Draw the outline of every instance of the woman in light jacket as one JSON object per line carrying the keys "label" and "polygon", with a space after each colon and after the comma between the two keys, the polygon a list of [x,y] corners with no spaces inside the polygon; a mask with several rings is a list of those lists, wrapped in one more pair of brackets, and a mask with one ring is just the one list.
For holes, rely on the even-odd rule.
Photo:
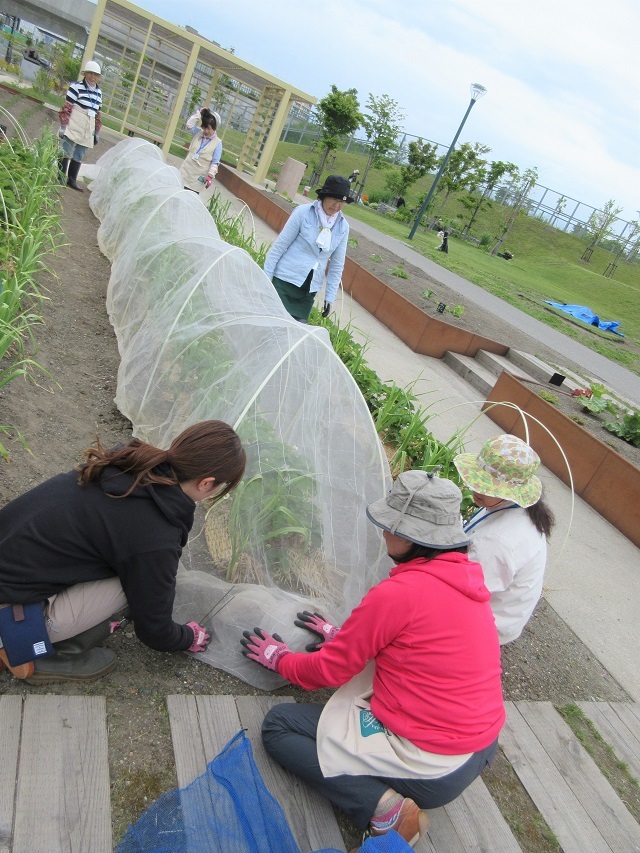
{"label": "woman in light jacket", "polygon": [[220,123],[220,116],[216,113],[204,108],[195,112],[186,122],[186,127],[193,135],[187,156],[183,162],[180,171],[183,182],[184,188],[199,194],[201,190],[209,188],[217,173],[222,153],[222,143],[217,134],[217,129]]}
{"label": "woman in light jacket", "polygon": [[322,289],[324,279],[327,274],[323,316],[328,316],[338,291],[344,266],[349,233],[349,226],[341,211],[345,205],[351,202],[349,180],[337,175],[329,175],[321,188],[317,190],[318,200],[294,209],[283,229],[266,256],[264,271],[275,287],[284,306],[293,318],[303,323],[307,322],[317,292]]}

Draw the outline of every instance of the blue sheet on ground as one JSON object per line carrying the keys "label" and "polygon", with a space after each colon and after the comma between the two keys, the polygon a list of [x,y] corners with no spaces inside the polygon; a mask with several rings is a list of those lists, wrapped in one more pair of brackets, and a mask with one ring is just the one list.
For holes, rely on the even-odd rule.
{"label": "blue sheet on ground", "polygon": [[[279,804],[265,786],[254,760],[250,742],[241,730],[208,766],[205,773],[184,789],[170,791],[159,798],[128,830],[116,849],[116,853],[227,853],[301,853]],[[411,848],[396,832],[384,836],[368,839],[361,849],[367,853],[411,853]],[[326,848],[315,853],[341,853],[333,848]]]}
{"label": "blue sheet on ground", "polygon": [[589,308],[585,306],[556,302],[549,300],[545,300],[545,303],[573,316],[578,319],[590,325],[598,327],[599,329],[611,332],[624,338],[624,334],[617,330],[621,323],[617,321],[603,321]]}

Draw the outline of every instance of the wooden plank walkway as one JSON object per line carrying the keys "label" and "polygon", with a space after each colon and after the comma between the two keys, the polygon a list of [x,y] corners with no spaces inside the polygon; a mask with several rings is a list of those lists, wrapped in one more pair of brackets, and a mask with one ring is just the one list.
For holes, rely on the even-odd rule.
{"label": "wooden plank walkway", "polygon": [[107,749],[106,703],[105,697],[29,695],[24,700],[19,696],[0,696],[0,850],[15,853],[113,853],[109,779]]}
{"label": "wooden plank walkway", "polygon": [[640,705],[632,703],[580,702],[579,706],[584,713],[591,721],[605,741],[612,747],[617,758],[627,764],[630,772],[636,780],[640,782]]}
{"label": "wooden plank walkway", "polygon": [[[112,852],[105,697],[31,695],[0,697],[0,853],[108,853]],[[508,720],[500,739],[501,747],[535,805],[555,835],[564,853],[640,853],[640,827],[559,714],[549,702],[508,702]],[[280,804],[303,853],[327,847],[346,850],[329,803],[268,758],[261,744],[260,727],[267,709],[289,697],[257,696],[167,696],[178,780],[181,788],[206,771],[206,766],[242,727],[252,742],[255,761],[267,787]],[[515,853],[521,849],[483,782],[479,779],[449,806],[430,811],[431,829],[416,847],[416,853]],[[640,706],[636,704],[588,702],[579,704],[633,775],[640,776]]]}
{"label": "wooden plank walkway", "polygon": [[549,702],[508,702],[508,720],[500,738],[502,748],[531,797],[558,840],[564,853],[635,853],[640,850],[640,825],[632,816],[566,723]]}
{"label": "wooden plank walkway", "polygon": [[329,803],[300,780],[271,760],[262,746],[260,734],[262,721],[268,709],[279,703],[294,700],[289,697],[260,696],[256,697],[204,696],[176,695],[167,698],[179,786],[184,787],[204,772],[206,766],[241,728],[245,728],[251,743],[255,760],[266,787],[282,807],[294,836],[305,853],[325,847],[333,847],[344,852],[345,846],[332,809]]}

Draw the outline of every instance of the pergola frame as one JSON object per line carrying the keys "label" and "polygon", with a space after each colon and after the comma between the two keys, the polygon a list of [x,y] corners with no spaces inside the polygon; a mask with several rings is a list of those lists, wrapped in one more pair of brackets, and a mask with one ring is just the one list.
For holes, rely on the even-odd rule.
{"label": "pergola frame", "polygon": [[[227,83],[228,101],[222,110],[213,105],[223,116],[218,132],[224,144],[226,135],[237,137],[237,169],[253,175],[254,182],[262,182],[266,175],[293,102],[316,104],[314,97],[253,66],[198,34],[171,23],[125,0],[99,0],[85,48],[83,62],[96,58],[103,64],[103,114],[116,121],[119,132],[143,136],[158,144],[166,155],[174,142],[181,144],[185,141],[183,129],[187,107],[197,91],[203,93],[202,102],[209,106],[222,82]],[[225,150],[233,150],[226,143]]]}

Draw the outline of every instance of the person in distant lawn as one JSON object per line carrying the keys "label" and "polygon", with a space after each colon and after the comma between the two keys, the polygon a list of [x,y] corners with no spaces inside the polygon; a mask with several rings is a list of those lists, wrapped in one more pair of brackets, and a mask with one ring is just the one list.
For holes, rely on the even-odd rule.
{"label": "person in distant lawn", "polygon": [[60,182],[79,192],[83,191],[77,182],[81,163],[87,151],[97,145],[102,124],[100,112],[102,104],[102,93],[99,85],[101,66],[92,60],[86,63],[82,81],[71,83],[66,94],[65,102],[59,113],[60,124],[59,135],[61,139],[62,154],[59,160]]}
{"label": "person in distant lawn", "polygon": [[504,433],[485,443],[478,454],[468,453],[455,456],[454,463],[465,485],[473,491],[473,498],[478,509],[465,525],[465,532],[470,538],[469,555],[482,565],[486,585],[491,593],[491,603],[501,644],[512,642],[520,636],[541,596],[547,557],[547,541],[555,522],[553,513],[542,497],[542,483],[535,473],[541,460],[530,446],[515,436]]}
{"label": "person in distant lawn", "polygon": [[15,666],[10,663],[10,638],[3,627],[0,633],[0,667],[31,684],[46,684],[64,681],[91,681],[108,673],[117,663],[113,650],[95,647],[109,635],[110,617],[127,606],[138,638],[151,648],[163,651],[204,652],[211,635],[195,621],[178,625],[172,617],[178,562],[193,524],[196,502],[224,495],[236,486],[244,473],[246,455],[237,433],[224,422],[210,419],[184,429],[165,451],[138,439],[107,451],[99,442],[85,452],[85,464],[47,480],[0,509],[0,607],[40,604],[44,612],[44,626],[55,653]]}
{"label": "person in distant lawn", "polygon": [[307,322],[317,293],[322,289],[326,273],[326,287],[322,316],[327,318],[338,291],[344,266],[349,234],[349,226],[342,213],[344,206],[352,202],[349,179],[331,174],[317,191],[318,201],[296,207],[267,254],[263,271],[272,282],[285,308],[293,318],[303,323]]}
{"label": "person in distant lawn", "polygon": [[357,826],[377,837],[393,830],[413,846],[429,827],[426,810],[450,803],[485,769],[495,754],[505,715],[501,686],[500,647],[481,566],[467,557],[468,539],[461,526],[461,490],[452,482],[416,469],[401,473],[389,494],[366,507],[369,520],[382,529],[388,555],[395,564],[388,577],[372,588],[339,629],[327,622],[321,614],[303,611],[295,624],[317,634],[313,654],[292,652],[282,639],[259,628],[244,632],[244,655],[306,690],[339,687],[325,706],[317,703],[280,704],[269,711],[262,725],[262,740],[269,754],[345,811]]}
{"label": "person in distant lawn", "polygon": [[191,131],[193,138],[190,144],[188,153],[180,168],[180,172],[183,182],[184,188],[199,194],[202,189],[209,189],[217,173],[223,150],[222,143],[217,134],[220,123],[220,117],[218,113],[202,108],[194,113],[186,122],[187,129]]}

